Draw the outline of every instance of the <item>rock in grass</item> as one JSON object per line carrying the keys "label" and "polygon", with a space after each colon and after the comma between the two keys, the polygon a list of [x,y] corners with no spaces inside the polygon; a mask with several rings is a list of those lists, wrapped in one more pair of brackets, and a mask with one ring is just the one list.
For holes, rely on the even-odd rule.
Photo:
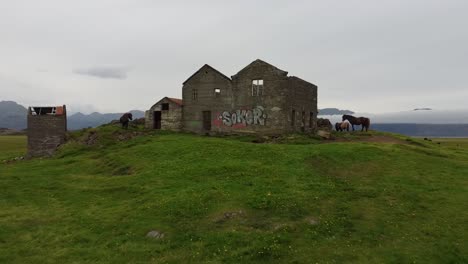
{"label": "rock in grass", "polygon": [[163,238],[165,234],[159,231],[155,230],[152,230],[147,233],[146,237],[157,239],[161,239]]}
{"label": "rock in grass", "polygon": [[236,211],[231,211],[225,212],[222,214],[223,215],[219,217],[214,221],[219,223],[223,222],[236,218],[244,216],[244,211],[240,210]]}
{"label": "rock in grass", "polygon": [[238,216],[243,215],[243,211],[242,210],[238,210],[240,211],[226,212],[224,214],[224,219],[227,219],[225,220],[229,219],[234,218]]}
{"label": "rock in grass", "polygon": [[321,138],[328,139],[331,137],[331,133],[327,131],[323,130],[318,130],[317,133],[317,135],[321,137]]}
{"label": "rock in grass", "polygon": [[307,219],[307,223],[311,225],[315,225],[319,224],[319,221],[316,219],[312,217],[310,217]]}

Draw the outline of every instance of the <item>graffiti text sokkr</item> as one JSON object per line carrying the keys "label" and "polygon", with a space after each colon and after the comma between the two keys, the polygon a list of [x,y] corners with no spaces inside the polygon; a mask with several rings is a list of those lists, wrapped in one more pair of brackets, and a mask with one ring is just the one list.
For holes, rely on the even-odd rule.
{"label": "graffiti text sokkr", "polygon": [[263,107],[262,106],[258,106],[251,110],[249,109],[236,110],[231,112],[225,111],[218,114],[217,119],[214,123],[220,125],[221,123],[226,126],[235,127],[244,127],[250,125],[260,125],[264,126],[267,116]]}

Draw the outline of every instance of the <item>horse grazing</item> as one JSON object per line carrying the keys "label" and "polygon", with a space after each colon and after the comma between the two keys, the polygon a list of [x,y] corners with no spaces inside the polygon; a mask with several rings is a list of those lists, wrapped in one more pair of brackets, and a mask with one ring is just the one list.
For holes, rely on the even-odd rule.
{"label": "horse grazing", "polygon": [[351,124],[353,132],[355,130],[353,125],[360,125],[362,126],[361,131],[364,131],[364,128],[367,132],[370,126],[370,119],[365,117],[356,117],[349,115],[343,115],[342,117],[342,121],[348,120]]}
{"label": "horse grazing", "polygon": [[341,126],[341,122],[337,122],[335,125],[335,130],[338,131],[342,131]]}
{"label": "horse grazing", "polygon": [[126,113],[122,115],[119,120],[122,125],[122,128],[127,129],[128,129],[128,127],[129,121],[133,119],[133,117],[131,113]]}
{"label": "horse grazing", "polygon": [[346,120],[342,122],[337,122],[335,125],[336,132],[337,131],[349,131],[350,123],[348,120]]}

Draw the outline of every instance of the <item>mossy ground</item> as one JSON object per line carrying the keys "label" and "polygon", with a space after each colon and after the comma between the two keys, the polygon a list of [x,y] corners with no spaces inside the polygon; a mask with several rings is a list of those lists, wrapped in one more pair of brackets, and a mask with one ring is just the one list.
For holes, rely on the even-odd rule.
{"label": "mossy ground", "polygon": [[[71,142],[61,148],[54,158],[36,159],[0,165],[0,263],[128,263],[151,262],[157,263],[218,262],[245,263],[253,262],[318,263],[366,262],[371,263],[464,263],[468,262],[468,248],[465,241],[468,236],[468,146],[459,147],[396,136],[407,144],[359,142],[359,138],[381,135],[375,132],[334,136],[349,137],[350,141],[325,144],[319,139],[298,135],[256,145],[251,137],[209,137],[186,134],[149,132],[136,128],[123,132],[117,127],[106,126],[93,130],[98,136],[92,145],[84,144],[91,130],[76,132],[71,135]],[[0,137],[0,157],[9,158],[24,152],[24,139]],[[151,230],[164,231],[164,238],[157,240],[144,236]],[[240,212],[232,217],[223,218],[226,212]],[[118,137],[128,133],[136,136]]]}

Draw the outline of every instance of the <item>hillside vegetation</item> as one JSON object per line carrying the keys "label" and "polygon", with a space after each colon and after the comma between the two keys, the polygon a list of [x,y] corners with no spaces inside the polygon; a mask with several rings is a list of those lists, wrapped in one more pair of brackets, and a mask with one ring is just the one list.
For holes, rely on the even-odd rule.
{"label": "hillside vegetation", "polygon": [[[149,262],[158,263],[219,262],[242,263],[257,262],[274,263],[341,263],[345,262],[368,263],[468,263],[466,240],[468,236],[468,146],[452,142],[448,145],[377,133],[341,136],[335,141],[324,141],[303,136],[295,136],[272,140],[254,140],[248,137],[207,137],[184,134],[150,132],[134,128],[126,132],[112,126],[105,126],[101,128],[77,132],[71,135],[71,142],[61,148],[56,157],[0,164],[0,263],[132,263]],[[24,145],[12,143],[6,148],[1,138],[1,158],[11,157],[24,150]],[[164,234],[163,238],[152,238],[145,236],[152,230]]]}

